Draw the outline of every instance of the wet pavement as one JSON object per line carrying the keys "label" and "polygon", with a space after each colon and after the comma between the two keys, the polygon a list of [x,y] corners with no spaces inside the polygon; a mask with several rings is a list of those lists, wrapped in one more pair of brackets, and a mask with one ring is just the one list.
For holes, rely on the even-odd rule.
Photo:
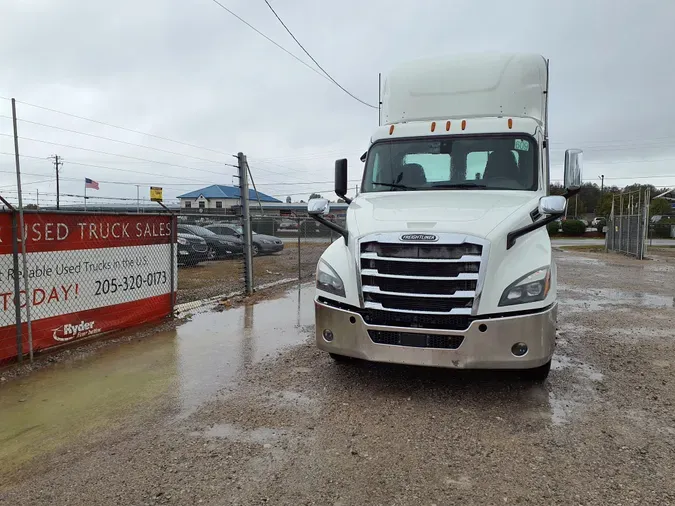
{"label": "wet pavement", "polygon": [[284,298],[222,311],[205,310],[191,315],[189,321],[173,330],[159,333],[144,339],[105,349],[86,360],[58,363],[27,376],[0,386],[0,463],[3,471],[77,442],[80,438],[97,437],[101,431],[123,421],[144,416],[148,409],[168,408],[175,418],[186,418],[202,404],[215,397],[224,388],[231,387],[247,368],[283,349],[306,340],[308,330],[313,323],[312,289],[306,286],[289,291]]}
{"label": "wet pavement", "polygon": [[174,331],[103,350],[84,360],[60,363],[24,378],[0,383],[0,503],[17,504],[439,504],[675,504],[675,338],[672,330],[675,319],[675,263],[643,262],[612,256],[559,252],[557,256],[560,300],[558,344],[549,379],[544,385],[530,385],[507,373],[458,372],[358,362],[338,365],[313,347],[313,291],[309,285],[255,305],[197,313]]}

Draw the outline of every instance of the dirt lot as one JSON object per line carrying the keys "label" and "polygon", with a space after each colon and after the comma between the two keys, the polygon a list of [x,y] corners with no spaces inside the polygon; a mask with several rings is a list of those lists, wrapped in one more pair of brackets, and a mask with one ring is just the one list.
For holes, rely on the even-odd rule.
{"label": "dirt lot", "polygon": [[[243,290],[244,286],[243,269],[243,259],[230,259],[202,263],[193,267],[180,267],[178,273],[178,289],[177,300],[178,304]],[[254,281],[257,286],[283,279],[298,278],[298,250],[300,254],[300,263],[301,279],[309,279],[314,275],[317,262],[321,254],[329,244],[327,240],[322,242],[314,243],[303,242],[299,250],[297,243],[286,243],[283,251],[276,254],[254,258]]]}
{"label": "dirt lot", "polygon": [[[613,255],[586,253],[558,253],[560,313],[558,346],[550,379],[542,386],[527,385],[508,374],[458,374],[444,371],[361,363],[337,365],[311,345],[311,289],[292,291],[285,298],[226,312],[196,315],[176,344],[166,349],[167,339],[140,342],[123,360],[136,364],[133,372],[124,371],[123,409],[99,422],[97,409],[67,424],[52,416],[63,442],[48,450],[15,447],[23,463],[0,469],[0,503],[13,504],[238,504],[394,505],[505,504],[674,504],[675,496],[675,341],[673,337],[675,260],[665,257],[645,263]],[[18,403],[49,404],[50,393],[32,395],[8,382],[2,387],[0,418]],[[35,419],[21,431],[3,436],[0,422],[0,450],[32,434],[31,443],[43,428]],[[109,385],[88,393],[106,406],[119,401]],[[92,367],[92,374],[113,375],[118,365]],[[169,381],[159,373],[175,360],[175,380]],[[65,380],[59,375],[47,377],[49,388]],[[211,340],[197,353],[202,339]],[[143,394],[136,409],[134,396]],[[281,342],[289,345],[270,352]]]}

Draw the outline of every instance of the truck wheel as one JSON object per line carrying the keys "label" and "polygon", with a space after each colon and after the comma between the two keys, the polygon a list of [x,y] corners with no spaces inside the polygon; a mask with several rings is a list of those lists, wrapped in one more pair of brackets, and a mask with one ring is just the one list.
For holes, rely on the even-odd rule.
{"label": "truck wheel", "polygon": [[551,366],[551,360],[545,364],[539,367],[531,369],[525,369],[520,372],[522,378],[526,380],[531,382],[538,383],[544,382],[547,378],[549,374]]}
{"label": "truck wheel", "polygon": [[346,356],[333,353],[329,353],[330,357],[337,363],[343,363],[347,362],[351,360],[351,357]]}

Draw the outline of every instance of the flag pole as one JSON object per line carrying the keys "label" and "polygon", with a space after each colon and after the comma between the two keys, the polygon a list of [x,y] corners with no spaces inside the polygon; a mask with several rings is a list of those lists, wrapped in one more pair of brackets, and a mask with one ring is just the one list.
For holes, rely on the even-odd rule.
{"label": "flag pole", "polygon": [[86,212],[87,208],[87,185],[86,180],[85,178],[84,193],[84,209]]}

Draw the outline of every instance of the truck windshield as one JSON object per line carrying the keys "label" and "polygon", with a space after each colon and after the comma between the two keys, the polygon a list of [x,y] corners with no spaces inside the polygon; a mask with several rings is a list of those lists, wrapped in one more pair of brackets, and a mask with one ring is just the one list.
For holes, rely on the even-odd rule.
{"label": "truck windshield", "polygon": [[362,192],[409,191],[451,189],[534,190],[538,189],[538,162],[536,141],[532,137],[524,135],[504,136],[453,137],[422,139],[406,139],[376,142],[370,149],[367,157]]}

